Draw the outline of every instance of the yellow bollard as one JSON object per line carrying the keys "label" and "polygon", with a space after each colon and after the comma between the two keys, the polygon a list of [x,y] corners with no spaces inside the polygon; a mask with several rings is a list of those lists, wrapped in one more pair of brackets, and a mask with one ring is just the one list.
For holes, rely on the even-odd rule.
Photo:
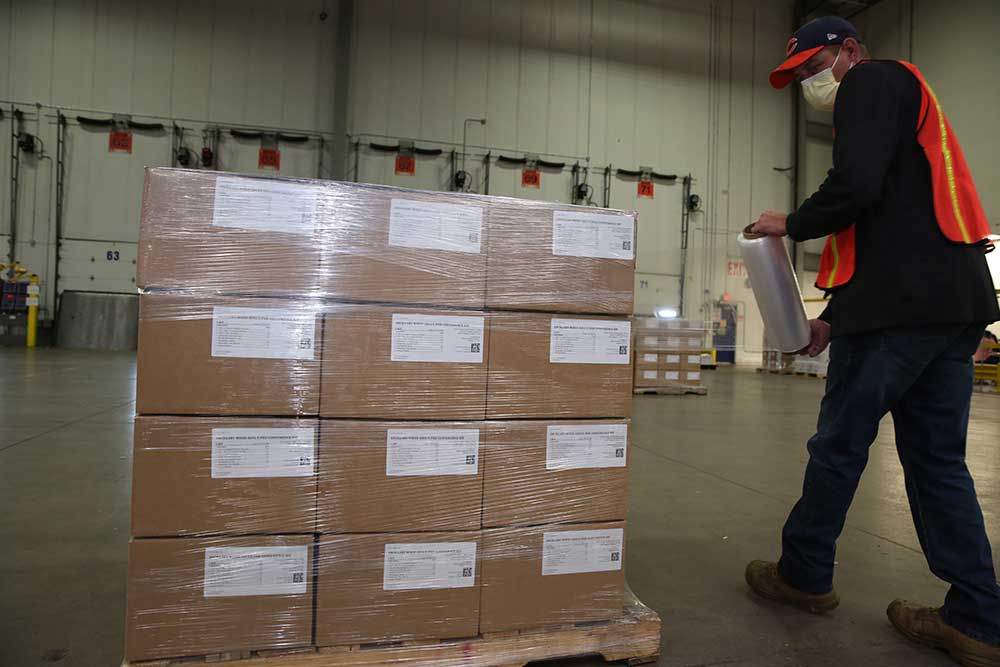
{"label": "yellow bollard", "polygon": [[32,274],[29,278],[29,282],[26,302],[28,307],[28,313],[26,337],[26,344],[28,348],[35,348],[37,340],[38,309],[39,297],[39,278],[37,274]]}

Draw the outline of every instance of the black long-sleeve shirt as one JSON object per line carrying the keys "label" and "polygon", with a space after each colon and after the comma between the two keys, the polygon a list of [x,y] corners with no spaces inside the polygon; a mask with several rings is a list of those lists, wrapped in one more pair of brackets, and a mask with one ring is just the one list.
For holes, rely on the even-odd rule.
{"label": "black long-sleeve shirt", "polygon": [[1000,311],[983,248],[951,243],[940,230],[934,211],[930,167],[916,134],[922,91],[915,77],[896,61],[867,61],[852,68],[840,83],[834,115],[835,137],[832,168],[820,189],[787,218],[788,235],[796,242],[819,238],[855,224],[855,271],[851,282],[833,291],[833,298],[821,317],[832,325],[833,337],[888,328],[986,323],[1000,319]]}

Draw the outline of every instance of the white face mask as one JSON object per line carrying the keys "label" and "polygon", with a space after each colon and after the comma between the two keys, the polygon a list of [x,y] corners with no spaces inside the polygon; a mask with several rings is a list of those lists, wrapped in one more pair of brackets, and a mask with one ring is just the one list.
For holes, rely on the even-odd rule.
{"label": "white face mask", "polygon": [[[801,84],[805,100],[816,109],[829,112],[833,111],[840,83],[834,76],[833,69],[839,59],[840,50],[832,66],[802,81]],[[853,67],[853,63],[849,68]]]}

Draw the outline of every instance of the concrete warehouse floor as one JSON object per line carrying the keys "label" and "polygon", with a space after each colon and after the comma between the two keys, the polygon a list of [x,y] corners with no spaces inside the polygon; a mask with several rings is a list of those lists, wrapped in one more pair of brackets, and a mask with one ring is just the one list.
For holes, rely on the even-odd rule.
{"label": "concrete warehouse floor", "polygon": [[[626,570],[633,590],[664,617],[663,664],[672,666],[747,665],[906,665],[910,667],[952,664],[943,654],[906,643],[888,626],[883,610],[895,595],[939,603],[945,589],[927,570],[910,521],[890,421],[884,425],[840,544],[837,584],[844,602],[834,614],[818,618],[751,598],[741,577],[747,560],[777,555],[781,523],[798,493],[806,455],[804,444],[813,427],[823,383],[810,378],[779,377],[732,369],[709,373],[708,397],[637,397],[631,455],[631,511]],[[23,667],[52,664],[101,667],[120,664],[129,507],[135,355],[0,348],[0,509],[0,666]],[[969,458],[994,543],[1000,546],[1000,397],[977,395],[974,400]],[[588,658],[570,664],[597,664]]]}

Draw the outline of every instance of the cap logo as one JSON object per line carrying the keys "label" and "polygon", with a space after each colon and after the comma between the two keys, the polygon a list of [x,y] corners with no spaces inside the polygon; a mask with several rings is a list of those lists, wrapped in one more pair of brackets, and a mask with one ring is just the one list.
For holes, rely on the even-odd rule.
{"label": "cap logo", "polygon": [[838,35],[834,33],[827,33],[827,37],[828,41],[832,41],[838,37]]}
{"label": "cap logo", "polygon": [[786,56],[790,55],[794,51],[797,46],[798,40],[796,37],[792,37],[788,42],[786,49]]}

